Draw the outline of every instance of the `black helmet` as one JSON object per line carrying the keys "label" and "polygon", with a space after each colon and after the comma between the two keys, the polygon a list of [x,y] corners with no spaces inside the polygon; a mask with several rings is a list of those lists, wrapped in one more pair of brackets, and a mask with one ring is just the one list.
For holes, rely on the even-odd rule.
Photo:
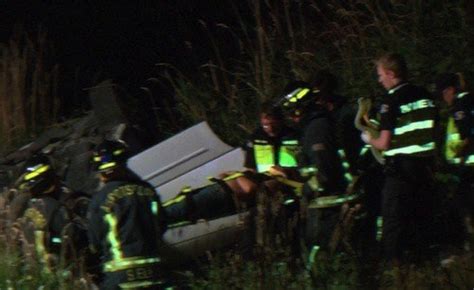
{"label": "black helmet", "polygon": [[449,87],[453,87],[458,91],[463,90],[465,85],[464,80],[464,79],[461,73],[445,73],[440,75],[439,75],[435,81],[435,94],[439,96],[441,96],[443,90]]}
{"label": "black helmet", "polygon": [[25,162],[22,174],[19,181],[19,188],[29,190],[32,194],[36,195],[41,194],[51,188],[54,184],[56,176],[54,169],[50,160],[46,155],[42,154],[38,154],[33,156]]}
{"label": "black helmet", "polygon": [[126,144],[122,141],[110,140],[105,140],[95,148],[93,154],[93,160],[92,160],[95,170],[100,172],[109,173],[118,167],[123,166],[126,162],[129,156],[128,148]]}
{"label": "black helmet", "polygon": [[278,99],[275,105],[281,107],[285,113],[285,115],[288,115],[292,117],[298,116],[315,102],[316,97],[319,93],[319,89],[312,89],[308,83],[299,81],[288,84],[285,90],[284,95]]}
{"label": "black helmet", "polygon": [[300,107],[303,103],[304,104],[314,96],[314,92],[311,90],[309,85],[304,82],[299,81],[288,84],[284,91],[284,95],[279,98],[275,104],[275,106],[281,107],[285,110],[290,110],[296,107]]}

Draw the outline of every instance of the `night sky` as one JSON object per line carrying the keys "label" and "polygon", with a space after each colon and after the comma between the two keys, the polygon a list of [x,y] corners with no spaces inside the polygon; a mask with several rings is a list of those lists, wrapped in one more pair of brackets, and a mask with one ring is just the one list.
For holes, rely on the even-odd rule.
{"label": "night sky", "polygon": [[61,67],[64,89],[74,87],[79,88],[87,86],[101,79],[110,77],[125,85],[136,86],[157,73],[156,63],[167,62],[185,70],[203,63],[210,57],[210,47],[203,29],[198,20],[203,19],[211,28],[221,21],[228,24],[234,9],[224,1],[189,1],[183,0],[171,1],[26,1],[1,1],[0,14],[1,43],[5,43],[9,39],[16,28],[34,35],[39,28],[46,31],[55,51],[57,61]]}

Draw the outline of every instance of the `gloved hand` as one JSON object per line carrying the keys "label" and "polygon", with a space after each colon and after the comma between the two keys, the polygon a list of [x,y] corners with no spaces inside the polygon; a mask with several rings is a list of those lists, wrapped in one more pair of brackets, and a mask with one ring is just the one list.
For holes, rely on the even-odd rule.
{"label": "gloved hand", "polygon": [[370,144],[371,137],[369,133],[367,131],[363,131],[361,134],[361,138],[364,143],[369,144]]}

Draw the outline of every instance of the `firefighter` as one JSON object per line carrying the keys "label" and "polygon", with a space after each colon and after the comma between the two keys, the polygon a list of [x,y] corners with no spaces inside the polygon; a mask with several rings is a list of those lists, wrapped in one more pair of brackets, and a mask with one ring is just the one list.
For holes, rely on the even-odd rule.
{"label": "firefighter", "polygon": [[[42,153],[33,156],[25,162],[23,172],[18,181],[18,187],[21,194],[17,196],[21,203],[11,202],[16,207],[24,207],[16,213],[23,217],[27,224],[25,233],[27,240],[35,245],[36,253],[45,270],[50,272],[57,264],[59,256],[67,258],[78,255],[80,251],[86,247],[88,241],[84,238],[86,229],[85,217],[79,215],[88,204],[89,199],[85,196],[77,195],[63,185],[54,170],[53,165],[48,157]],[[65,250],[74,250],[78,252],[73,253]],[[24,201],[24,206],[19,205]]]}
{"label": "firefighter", "polygon": [[273,105],[273,103],[268,102],[263,104],[260,113],[260,126],[252,134],[249,139],[243,147],[245,154],[245,161],[244,166],[248,169],[261,173],[268,172],[270,168],[276,166],[283,171],[288,173],[297,167],[297,158],[299,151],[299,144],[297,131],[289,127],[285,123],[285,117],[281,108]]}
{"label": "firefighter", "polygon": [[428,247],[432,239],[432,208],[434,195],[432,173],[435,150],[435,128],[437,111],[431,95],[423,88],[410,84],[407,80],[408,70],[404,59],[400,54],[388,53],[375,60],[379,83],[388,91],[380,108],[380,137],[370,136],[368,132],[363,132],[361,136],[364,142],[384,151],[385,165],[385,180],[382,192],[382,209],[383,225],[382,240],[384,256],[387,260],[395,265],[400,263],[406,250],[412,250],[413,257],[421,258],[426,256]]}
{"label": "firefighter", "polygon": [[341,158],[345,161],[344,167],[349,175],[346,174],[346,178],[350,179],[354,176],[358,175],[358,161],[361,150],[364,144],[359,137],[360,133],[354,126],[354,121],[357,109],[347,102],[346,97],[335,93],[338,88],[338,82],[336,76],[326,70],[320,70],[313,76],[313,80],[310,85],[313,89],[318,89],[318,98],[320,99],[319,103],[325,103],[326,109],[330,112],[331,118],[336,125],[335,128],[335,134]]}
{"label": "firefighter", "polygon": [[[345,193],[348,182],[345,178],[341,157],[338,152],[338,147],[334,130],[336,123],[331,115],[329,103],[317,87],[312,88],[307,84],[300,82],[290,93],[285,96],[282,105],[286,110],[293,111],[297,116],[298,123],[302,131],[300,140],[301,148],[301,153],[299,157],[299,171],[306,181],[303,190],[305,198],[309,203],[316,198],[324,196],[336,196]],[[328,250],[332,233],[339,218],[339,207],[333,207],[322,210],[318,209],[309,209],[307,213],[305,231],[305,243],[314,249]]]}
{"label": "firefighter", "polygon": [[[471,231],[471,220],[473,215],[474,203],[474,99],[473,95],[466,90],[464,80],[462,74],[458,73],[446,73],[439,76],[436,81],[436,92],[448,106],[449,112],[446,129],[446,136],[444,146],[444,158],[449,165],[449,168],[458,175],[460,181],[455,199],[456,203],[455,210],[465,222],[466,228],[457,231],[457,236],[461,245],[467,238],[467,232]],[[469,249],[469,243],[465,244]]]}
{"label": "firefighter", "polygon": [[161,261],[158,253],[161,237],[166,228],[160,200],[153,187],[137,178],[126,166],[129,153],[127,146],[122,141],[110,140],[104,140],[93,152],[93,163],[95,168],[99,173],[103,186],[93,197],[88,211],[89,221],[89,239],[91,250],[99,255],[101,259],[101,265],[104,276],[100,289],[161,289],[165,286],[163,269],[160,265]]}
{"label": "firefighter", "polygon": [[364,219],[359,219],[357,234],[352,237],[359,243],[352,246],[359,246],[362,255],[375,254],[376,236],[376,222],[380,209],[380,191],[383,180],[383,176],[376,170],[372,170],[366,163],[372,160],[371,156],[365,156],[363,149],[365,144],[360,139],[360,132],[354,125],[354,120],[358,112],[353,105],[348,102],[346,97],[337,93],[338,83],[336,76],[327,70],[320,70],[313,77],[310,85],[312,89],[318,91],[318,102],[326,108],[330,115],[331,122],[334,124],[335,137],[339,155],[341,159],[344,170],[344,176],[350,187],[346,188],[348,193],[363,194],[363,198],[362,202],[364,213]]}

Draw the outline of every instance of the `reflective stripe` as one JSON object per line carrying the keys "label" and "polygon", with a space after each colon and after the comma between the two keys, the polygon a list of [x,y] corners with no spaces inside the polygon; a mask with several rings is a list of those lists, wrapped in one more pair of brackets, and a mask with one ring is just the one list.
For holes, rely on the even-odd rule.
{"label": "reflective stripe", "polygon": [[474,155],[470,155],[465,161],[465,164],[474,164]]}
{"label": "reflective stripe", "polygon": [[257,169],[257,172],[261,173],[267,171],[268,171],[271,166],[275,165],[273,146],[271,145],[255,144],[254,147],[254,151],[255,161]]}
{"label": "reflective stripe", "polygon": [[452,134],[448,134],[447,137],[447,141],[458,141],[462,138],[461,137],[459,133],[450,133]]}
{"label": "reflective stripe", "polygon": [[376,220],[376,239],[377,241],[381,241],[382,237],[383,227],[383,218],[380,216],[378,216]]}
{"label": "reflective stripe", "polygon": [[409,154],[434,150],[435,146],[435,142],[430,142],[423,145],[412,145],[400,148],[399,148],[388,150],[384,152],[384,156],[393,156],[397,154]]}
{"label": "reflective stripe", "polygon": [[53,237],[51,240],[53,244],[54,243],[58,244],[62,243],[62,242],[61,238],[57,237]]}
{"label": "reflective stripe", "polygon": [[328,196],[319,197],[311,201],[308,207],[311,208],[326,208],[331,207],[338,206],[344,203],[353,201],[358,199],[361,197],[357,194],[352,194],[348,195]]}
{"label": "reflective stripe", "polygon": [[369,145],[365,145],[361,150],[359,154],[360,155],[362,156],[363,155],[368,151],[371,146]]}
{"label": "reflective stripe", "polygon": [[350,170],[350,165],[348,161],[347,160],[345,152],[343,149],[339,149],[337,152],[340,157],[342,161],[342,166],[344,170],[344,177],[347,182],[350,183],[353,181],[353,175],[350,173],[349,168]]}
{"label": "reflective stripe", "polygon": [[178,203],[182,201],[186,198],[184,195],[178,195],[178,196],[164,203],[163,204],[164,207],[167,207],[173,204]]}
{"label": "reflective stripe", "polygon": [[156,257],[151,258],[139,257],[128,257],[130,258],[125,258],[113,260],[108,262],[104,263],[104,271],[107,272],[112,272],[129,269],[131,268],[142,267],[151,264],[159,263],[160,262],[160,258]]}
{"label": "reflective stripe", "polygon": [[303,176],[307,176],[309,175],[317,172],[317,168],[313,167],[304,167],[299,169],[299,173]]}
{"label": "reflective stripe", "polygon": [[[474,165],[474,155],[469,155],[465,161],[464,160],[464,165]],[[457,157],[458,158],[453,158],[446,160],[451,164],[461,164],[461,158]]]}
{"label": "reflective stripe", "polygon": [[283,204],[286,205],[290,204],[295,202],[295,199],[288,199],[286,200],[285,200]]}
{"label": "reflective stripe", "polygon": [[102,164],[97,168],[100,170],[101,170],[113,167],[114,166],[116,166],[116,162],[109,162],[107,163]]}
{"label": "reflective stripe", "polygon": [[48,165],[38,165],[38,166],[30,168],[27,169],[29,170],[33,170],[33,171],[25,175],[24,180],[27,181],[36,177],[42,173],[46,172],[51,167]]}
{"label": "reflective stripe", "polygon": [[168,224],[167,227],[168,229],[172,228],[179,227],[191,224],[193,223],[190,221],[183,221],[181,222],[174,223],[172,224]]}
{"label": "reflective stripe", "polygon": [[307,88],[298,88],[296,89],[285,96],[285,99],[288,101],[284,103],[284,106],[288,106],[290,102],[291,103],[295,103],[302,98],[311,90]]}
{"label": "reflective stripe", "polygon": [[432,120],[427,120],[423,121],[413,122],[409,124],[395,129],[394,132],[395,135],[401,135],[405,133],[420,129],[429,129],[434,127],[434,121]]}
{"label": "reflective stripe", "polygon": [[299,144],[298,140],[283,140],[282,143],[284,145],[297,145]]}
{"label": "reflective stripe", "polygon": [[307,183],[311,189],[311,190],[316,192],[317,191],[322,191],[324,190],[319,183],[319,182],[314,174],[307,182]]}
{"label": "reflective stripe", "polygon": [[434,108],[434,104],[432,100],[428,99],[421,99],[414,102],[408,103],[400,106],[400,111],[403,115],[404,114],[417,110],[421,109],[430,108],[430,107]]}
{"label": "reflective stripe", "polygon": [[224,179],[223,177],[223,180],[226,181],[238,178],[239,177],[243,176],[245,175],[241,172],[237,172],[232,174],[228,176],[227,175]]}
{"label": "reflective stripe", "polygon": [[[263,140],[255,140],[254,148],[255,164],[256,162],[257,172],[262,173],[267,171],[273,166],[278,164],[283,167],[297,167],[297,163],[298,141],[296,140],[284,140],[279,148],[278,157],[278,163],[275,159],[275,149],[274,145],[268,144],[268,142]],[[263,144],[258,144],[258,142],[265,143]]]}
{"label": "reflective stripe", "polygon": [[462,98],[466,95],[470,93],[468,92],[461,92],[463,93],[459,93],[456,97],[457,99],[461,99]]}
{"label": "reflective stripe", "polygon": [[154,200],[151,204],[151,210],[153,214],[154,215],[158,215],[159,211],[158,203],[155,201]]}
{"label": "reflective stripe", "polygon": [[45,232],[41,230],[35,230],[34,232],[35,246],[37,254],[43,264],[47,265],[48,258],[48,254],[46,250],[45,243]]}
{"label": "reflective stripe", "polygon": [[106,214],[105,214],[104,218],[105,222],[109,225],[109,230],[107,234],[107,238],[111,246],[110,248],[113,260],[121,260],[123,257],[122,253],[120,248],[121,248],[120,242],[118,238],[117,225],[117,221],[115,217],[110,213]]}
{"label": "reflective stripe", "polygon": [[349,169],[350,166],[349,163],[344,161],[343,163],[342,161],[342,165],[345,170]]}
{"label": "reflective stripe", "polygon": [[409,83],[404,83],[402,84],[401,84],[398,86],[388,91],[388,94],[392,94],[394,93],[399,89],[404,86],[408,84]]}
{"label": "reflective stripe", "polygon": [[353,178],[352,174],[351,174],[348,172],[344,174],[344,176],[347,182],[348,181],[350,183],[352,182],[354,178]]}
{"label": "reflective stripe", "polygon": [[278,162],[280,166],[285,167],[297,167],[297,158],[296,156],[298,151],[296,146],[286,146],[282,145],[280,148],[279,156],[279,160]]}
{"label": "reflective stripe", "polygon": [[449,163],[456,164],[460,164],[460,158],[457,158],[457,154],[459,150],[463,143],[454,119],[452,116],[448,119],[446,132],[445,151],[445,158]]}
{"label": "reflective stripe", "polygon": [[308,265],[307,269],[309,272],[315,263],[316,261],[316,256],[320,249],[320,246],[316,245],[315,244],[312,248],[310,253],[308,257]]}
{"label": "reflective stripe", "polygon": [[[134,289],[142,287],[146,287],[150,286],[163,284],[163,282],[161,281],[139,281],[135,282],[132,282],[120,283],[119,286],[121,289]],[[165,289],[173,290],[172,289],[174,288],[170,287],[169,287]]]}

